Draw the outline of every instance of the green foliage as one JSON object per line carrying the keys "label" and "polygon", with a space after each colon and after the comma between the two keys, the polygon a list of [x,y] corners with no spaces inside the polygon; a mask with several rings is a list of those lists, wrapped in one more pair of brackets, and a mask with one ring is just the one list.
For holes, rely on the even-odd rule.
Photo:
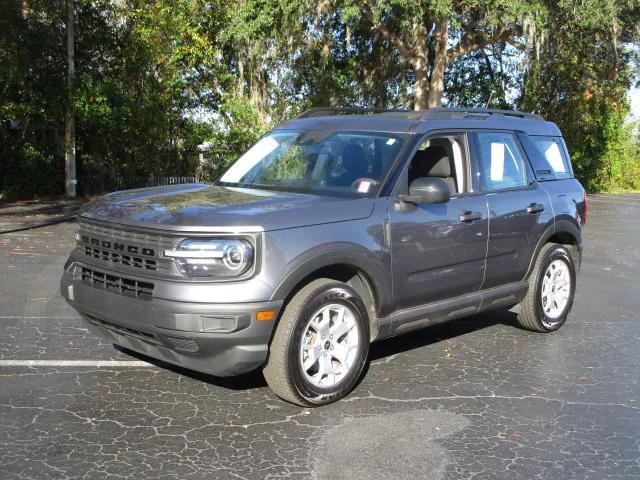
{"label": "green foliage", "polygon": [[264,133],[269,129],[270,124],[262,119],[259,111],[244,99],[235,97],[228,97],[220,107],[220,115],[215,123],[215,127],[206,138],[212,143],[212,150],[206,155],[207,163],[201,166],[198,173],[201,180],[208,181],[216,179],[241,153],[245,151]]}
{"label": "green foliage", "polygon": [[629,127],[625,122],[629,108],[626,94],[634,73],[631,69],[633,52],[621,41],[634,39],[640,3],[635,0],[620,2],[613,0],[562,0],[552,11],[551,23],[554,27],[543,49],[534,58],[530,58],[528,76],[522,100],[524,108],[540,112],[548,119],[556,122],[562,131],[571,154],[576,174],[590,191],[602,191],[635,188],[639,185],[637,148],[634,153]]}
{"label": "green foliage", "polygon": [[[309,107],[323,105],[352,105],[410,108],[416,101],[415,86],[421,67],[428,90],[432,84],[436,44],[434,33],[436,22],[446,19],[448,36],[444,91],[445,104],[533,109],[559,124],[564,133],[579,177],[590,190],[640,189],[638,133],[624,120],[628,110],[626,91],[635,73],[632,67],[640,33],[640,0],[485,0],[389,1],[331,0],[318,3],[305,0],[213,0],[76,0],[76,80],[71,93],[75,118],[79,194],[143,186],[151,175],[196,175],[203,180],[212,180],[269,128]],[[64,1],[36,0],[4,0],[0,5],[0,195],[20,197],[63,193],[66,59]],[[198,146],[205,141],[212,145],[201,164]]]}
{"label": "green foliage", "polygon": [[607,126],[607,143],[595,183],[595,190],[604,191],[640,191],[640,137],[637,132],[638,124],[622,123],[620,119],[614,116]]}
{"label": "green foliage", "polygon": [[[57,131],[57,123],[63,118],[64,90],[64,71],[58,68],[64,60],[63,42],[60,33],[60,12],[51,8],[50,2],[33,0],[28,8],[17,1],[3,1],[0,6],[0,192],[17,196],[38,192],[46,195],[58,192],[55,181],[60,189],[64,168],[61,155],[61,142]],[[49,9],[49,15],[39,15],[45,9]]]}
{"label": "green foliage", "polygon": [[503,43],[481,50],[470,53],[454,61],[445,75],[447,106],[462,106],[513,109],[513,99],[509,97],[509,93],[516,91],[522,80],[522,76],[519,70],[521,53]]}
{"label": "green foliage", "polygon": [[[198,109],[216,107],[220,100],[214,82],[224,79],[212,38],[217,33],[209,13],[218,6],[210,2],[158,0],[151,2],[124,2],[76,0],[76,83],[73,90],[76,125],[77,164],[80,194],[143,186],[151,175],[188,175],[194,173],[197,163],[197,146],[212,129],[196,120]],[[3,159],[0,191],[9,196],[27,196],[62,193],[66,55],[63,8],[51,9],[51,2],[8,0],[2,3],[0,38],[0,126],[0,153]],[[41,168],[32,168],[35,161]]]}

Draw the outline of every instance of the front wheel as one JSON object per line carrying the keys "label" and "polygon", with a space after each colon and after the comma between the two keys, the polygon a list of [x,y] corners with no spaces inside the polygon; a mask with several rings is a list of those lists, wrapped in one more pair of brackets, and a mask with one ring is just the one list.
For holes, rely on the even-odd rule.
{"label": "front wheel", "polygon": [[565,322],[571,310],[576,286],[576,273],[574,263],[568,250],[562,245],[549,243],[545,245],[539,253],[533,272],[529,280],[529,291],[522,301],[518,319],[519,324],[526,329],[539,332],[551,332],[560,328]]}
{"label": "front wheel", "polygon": [[268,358],[263,370],[264,377],[274,393],[284,400],[303,406],[315,406],[327,404],[342,398],[352,390],[363,371],[369,350],[369,325],[366,307],[357,293],[346,284],[329,279],[319,279],[311,282],[299,291],[288,303],[280,319],[270,345]]}

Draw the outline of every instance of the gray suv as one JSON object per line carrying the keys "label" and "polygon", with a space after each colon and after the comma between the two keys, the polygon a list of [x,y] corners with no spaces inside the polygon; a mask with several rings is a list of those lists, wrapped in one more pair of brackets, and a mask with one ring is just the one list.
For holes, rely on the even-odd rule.
{"label": "gray suv", "polygon": [[497,308],[516,308],[519,325],[539,333],[560,329],[571,309],[582,252],[581,228],[587,219],[585,190],[574,177],[565,145],[558,127],[534,114],[484,109],[433,109],[423,112],[314,108],[263,136],[213,184],[194,184],[116,192],[100,198],[80,211],[76,247],[65,265],[60,291],[93,330],[125,348],[187,368],[219,376],[237,375],[261,367],[271,389],[284,400],[309,407],[337,400],[353,389],[366,364],[370,343],[447,320]]}

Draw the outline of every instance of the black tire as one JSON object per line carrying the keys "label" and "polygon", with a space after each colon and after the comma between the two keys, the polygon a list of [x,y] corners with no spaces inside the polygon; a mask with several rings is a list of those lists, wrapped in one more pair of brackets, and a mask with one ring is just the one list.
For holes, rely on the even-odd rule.
{"label": "black tire", "polygon": [[[576,272],[575,265],[570,253],[564,245],[549,243],[544,245],[539,254],[532,273],[529,279],[529,290],[520,305],[520,310],[517,318],[520,325],[524,328],[532,331],[546,333],[558,330],[565,322],[571,310],[576,286]],[[556,260],[560,260],[568,266],[571,284],[567,302],[559,317],[554,318],[548,317],[543,308],[542,297],[542,286],[545,274],[549,266]]]}
{"label": "black tire", "polygon": [[[271,390],[283,400],[302,406],[319,406],[333,402],[347,395],[354,387],[362,374],[368,355],[370,340],[367,310],[360,296],[348,285],[334,280],[322,278],[312,281],[298,292],[287,304],[281,316],[270,344],[268,358],[263,368],[263,374]],[[354,315],[358,332],[358,350],[348,373],[333,387],[319,387],[307,380],[303,371],[300,350],[301,340],[311,316],[324,306],[331,304],[340,304],[349,308]]]}

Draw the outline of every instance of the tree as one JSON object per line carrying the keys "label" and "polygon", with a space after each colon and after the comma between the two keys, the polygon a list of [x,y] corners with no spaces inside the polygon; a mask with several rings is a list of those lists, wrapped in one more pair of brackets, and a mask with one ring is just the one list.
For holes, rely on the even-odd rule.
{"label": "tree", "polygon": [[63,140],[64,108],[66,100],[65,77],[65,39],[63,9],[51,9],[51,2],[44,0],[25,2],[17,0],[0,1],[0,195],[5,193],[11,196],[28,196],[37,192],[44,195],[59,194],[63,191],[64,179],[64,144]]}
{"label": "tree", "polygon": [[514,103],[521,91],[520,87],[523,77],[522,72],[523,60],[527,59],[523,52],[504,42],[488,46],[484,49],[475,51],[458,58],[452,62],[445,75],[445,91],[448,106],[486,107],[506,109],[514,109]]}
{"label": "tree", "polygon": [[632,188],[640,182],[637,176],[639,159],[631,153],[629,129],[625,124],[629,107],[626,95],[634,73],[631,69],[633,52],[628,46],[632,42],[637,42],[640,16],[640,3],[636,0],[562,0],[551,7],[546,39],[540,50],[531,52],[520,102],[522,108],[539,112],[548,119],[556,122],[562,130],[572,156],[574,169],[589,190],[606,190],[617,187]]}
{"label": "tree", "polygon": [[64,135],[65,151],[65,191],[67,196],[76,197],[76,176],[75,113],[74,96],[75,70],[74,37],[74,25],[75,9],[73,0],[66,0],[65,4],[66,14],[66,29],[67,73],[66,90],[67,96],[65,116],[65,131]]}
{"label": "tree", "polygon": [[441,105],[445,84],[445,72],[452,61],[471,52],[479,51],[490,45],[509,42],[523,48],[523,36],[535,34],[536,29],[531,27],[537,24],[547,11],[541,1],[534,2],[515,0],[475,1],[442,0],[434,2],[403,0],[382,1],[346,0],[340,5],[327,4],[327,8],[341,8],[344,12],[345,20],[364,17],[372,30],[380,33],[391,48],[397,49],[401,57],[410,63],[413,76],[413,104],[417,111]]}
{"label": "tree", "polygon": [[[640,0],[416,0],[269,0],[66,0],[53,9],[51,0],[5,0],[0,6],[0,196],[60,195],[65,184],[65,158],[72,159],[72,119],[75,123],[78,194],[144,186],[150,175],[193,175],[198,165],[196,147],[205,140],[212,141],[211,163],[203,174],[212,179],[269,127],[311,106],[352,105],[425,109],[442,104],[536,110],[560,125],[573,155],[576,171],[590,188],[635,188],[637,151],[624,120],[628,106],[624,93],[634,74],[632,64],[639,37]],[[74,47],[75,79],[69,74],[68,46]],[[74,22],[67,21],[64,5],[74,5]],[[67,41],[72,22],[74,38]]]}

